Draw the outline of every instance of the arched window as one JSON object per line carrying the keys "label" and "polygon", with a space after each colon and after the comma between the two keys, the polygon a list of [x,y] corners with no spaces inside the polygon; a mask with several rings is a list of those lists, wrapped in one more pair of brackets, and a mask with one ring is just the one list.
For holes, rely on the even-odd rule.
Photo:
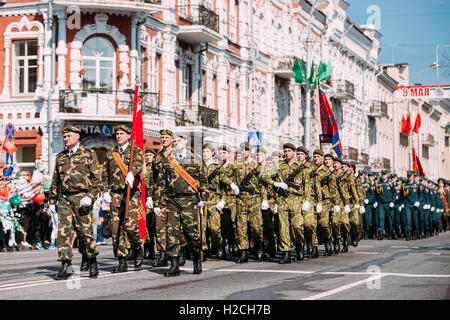
{"label": "arched window", "polygon": [[102,88],[115,89],[115,49],[110,41],[102,37],[95,37],[85,41],[82,51],[82,69],[85,71],[82,79],[83,89],[85,90],[93,88]]}

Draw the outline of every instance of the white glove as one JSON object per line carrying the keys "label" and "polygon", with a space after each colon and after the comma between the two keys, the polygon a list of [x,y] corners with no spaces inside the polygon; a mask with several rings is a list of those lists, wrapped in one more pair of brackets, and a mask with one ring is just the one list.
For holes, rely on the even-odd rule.
{"label": "white glove", "polygon": [[129,172],[126,177],[126,183],[132,187],[134,182],[134,176],[132,172]]}
{"label": "white glove", "polygon": [[203,208],[205,207],[206,203],[204,201],[200,201],[197,205],[198,207]]}
{"label": "white glove", "polygon": [[423,209],[427,210],[428,209],[426,203],[423,207]]}
{"label": "white glove", "polygon": [[156,215],[160,215],[161,213],[161,209],[159,207],[155,207],[154,209],[153,207],[153,211]]}
{"label": "white glove", "polygon": [[395,200],[398,200],[399,198],[399,196],[396,196]]}
{"label": "white glove", "polygon": [[334,211],[335,213],[339,213],[340,211],[340,206],[334,206]]}
{"label": "white glove", "polygon": [[108,204],[112,202],[112,200],[110,194],[107,192],[103,194],[103,199],[107,205]]}
{"label": "white glove", "polygon": [[92,204],[92,200],[88,197],[87,196],[83,197],[80,201],[80,206],[84,207],[85,206],[90,206]]}
{"label": "white glove", "polygon": [[344,210],[345,213],[347,214],[351,212],[350,206],[349,205],[345,205]]}
{"label": "white glove", "polygon": [[232,183],[231,183],[230,187],[233,191],[236,196],[239,195],[240,191],[239,192],[239,188],[236,184]]}
{"label": "white glove", "polygon": [[319,202],[316,206],[316,211],[317,213],[321,213],[323,209],[321,204]]}
{"label": "white glove", "polygon": [[359,213],[364,214],[366,212],[364,206],[361,206],[359,209]]}
{"label": "white glove", "polygon": [[441,209],[436,209],[436,211],[437,213],[441,213]]}
{"label": "white glove", "polygon": [[403,208],[403,205],[399,207],[399,212],[401,212]]}
{"label": "white glove", "polygon": [[268,210],[269,208],[269,204],[267,200],[263,200],[261,205],[261,209],[264,210]]}
{"label": "white glove", "polygon": [[275,187],[282,188],[284,190],[288,190],[288,185],[286,183],[282,182],[275,182],[274,185]]}
{"label": "white glove", "polygon": [[56,214],[56,206],[54,204],[50,204],[52,205],[49,205],[49,211],[52,215]]}
{"label": "white glove", "polygon": [[392,202],[390,202],[389,205],[390,208],[393,208],[394,207],[394,203]]}
{"label": "white glove", "polygon": [[417,200],[414,204],[415,207],[419,207],[420,204]]}
{"label": "white glove", "polygon": [[217,202],[216,209],[219,211],[223,210],[224,206],[225,208],[226,202],[223,200],[221,200],[218,204]]}
{"label": "white glove", "polygon": [[366,205],[369,204],[369,199],[365,199],[364,202]]}
{"label": "white glove", "polygon": [[275,204],[273,211],[276,215],[278,212],[278,206]]}
{"label": "white glove", "polygon": [[310,207],[310,205],[308,201],[306,201],[303,203],[302,210],[304,211],[308,211]]}
{"label": "white glove", "polygon": [[435,208],[433,207],[431,207],[431,212],[434,212],[435,210]]}
{"label": "white glove", "polygon": [[374,208],[377,208],[378,204],[378,202],[375,202],[373,205]]}
{"label": "white glove", "polygon": [[146,202],[146,208],[149,209],[153,208],[153,204],[152,197],[147,197]]}
{"label": "white glove", "polygon": [[360,204],[359,206],[358,204],[354,206],[356,208],[354,209],[359,209],[360,208]]}

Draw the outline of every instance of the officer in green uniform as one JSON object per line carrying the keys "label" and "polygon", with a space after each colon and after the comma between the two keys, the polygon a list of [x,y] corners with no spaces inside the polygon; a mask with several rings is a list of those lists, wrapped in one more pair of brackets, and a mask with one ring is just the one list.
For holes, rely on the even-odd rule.
{"label": "officer in green uniform", "polygon": [[[402,220],[404,223],[404,229],[407,242],[411,239],[413,228],[411,222],[416,222],[417,212],[419,205],[420,205],[418,192],[418,186],[414,180],[414,175],[412,171],[407,171],[407,177],[408,181],[402,185],[402,201],[403,205],[402,214]],[[416,228],[417,231],[417,225]]]}
{"label": "officer in green uniform", "polygon": [[92,205],[98,196],[100,190],[101,176],[95,151],[86,148],[79,144],[80,129],[74,126],[67,126],[62,129],[65,150],[57,154],[49,199],[49,211],[55,213],[58,206],[58,234],[57,238],[58,258],[62,265],[58,273],[53,277],[57,280],[63,280],[68,278],[73,274],[72,265],[72,240],[75,232],[79,240],[79,250],[82,255],[83,262],[87,264],[90,278],[96,278],[98,274],[98,268],[96,258],[98,254],[91,224],[92,212]]}
{"label": "officer in green uniform", "polygon": [[393,220],[392,209],[394,206],[394,187],[392,183],[388,178],[389,170],[383,170],[382,175],[380,181],[376,183],[376,193],[378,204],[376,224],[378,240],[383,240],[383,235],[385,228],[385,222],[386,216],[388,221],[388,233],[392,239],[392,229],[393,225],[392,222]]}
{"label": "officer in green uniform", "polygon": [[419,174],[420,173],[415,173],[414,176],[415,183],[417,184],[418,190],[419,202],[420,204],[417,211],[417,218],[414,214],[413,217],[413,226],[414,240],[421,239],[422,237],[423,228],[423,224],[424,210],[427,210],[428,206],[426,202],[426,196],[425,198],[426,192],[424,186],[421,182],[421,178]]}
{"label": "officer in green uniform", "polygon": [[391,175],[391,180],[394,186],[394,198],[393,219],[393,226],[394,232],[392,236],[392,239],[396,239],[401,237],[400,231],[401,221],[401,212],[402,208],[401,195],[401,182],[397,175],[394,173],[392,174]]}
{"label": "officer in green uniform", "polygon": [[372,220],[375,209],[374,210],[374,205],[376,202],[375,187],[376,189],[375,182],[375,176],[373,172],[368,172],[368,181],[363,182],[363,186],[365,193],[365,201],[364,199],[365,207],[365,212],[363,218],[363,238],[365,239],[372,238],[373,236]]}
{"label": "officer in green uniform", "polygon": [[145,175],[146,197],[147,195],[146,202],[147,213],[146,220],[146,236],[144,244],[144,259],[154,259],[155,255],[155,249],[154,251],[155,241],[155,216],[152,211],[153,205],[153,193],[154,185],[156,178],[154,175],[153,167],[152,165],[153,159],[157,152],[154,148],[146,147],[145,150],[145,155],[146,170]]}

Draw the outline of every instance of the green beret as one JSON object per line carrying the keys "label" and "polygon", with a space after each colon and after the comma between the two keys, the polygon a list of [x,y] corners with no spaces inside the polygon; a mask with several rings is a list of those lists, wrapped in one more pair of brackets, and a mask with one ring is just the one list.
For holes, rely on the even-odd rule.
{"label": "green beret", "polygon": [[306,147],[302,146],[298,146],[300,147],[297,147],[296,151],[303,152],[308,155],[308,149],[307,151]]}
{"label": "green beret", "polygon": [[342,159],[338,157],[334,157],[333,160],[342,163],[340,164],[344,164],[343,160]]}
{"label": "green beret", "polygon": [[316,149],[313,151],[313,155],[316,154],[318,154],[322,156],[324,155],[324,152],[320,149]]}
{"label": "green beret", "polygon": [[157,152],[156,150],[150,147],[146,147],[148,148],[145,148],[145,153],[149,153],[156,154]]}
{"label": "green beret", "polygon": [[286,143],[283,145],[283,149],[291,149],[295,151],[296,149],[295,145],[294,145],[291,143]]}
{"label": "green beret", "polygon": [[62,133],[64,134],[70,132],[81,133],[81,130],[77,127],[72,125],[68,125],[70,126],[67,126],[62,129]]}
{"label": "green beret", "polygon": [[127,134],[131,134],[132,131],[131,130],[128,126],[124,125],[119,125],[115,126],[116,133],[118,131],[123,131],[127,133]]}
{"label": "green beret", "polygon": [[334,159],[334,158],[332,154],[328,153],[324,155],[324,158],[328,157],[332,159],[333,161]]}
{"label": "green beret", "polygon": [[369,171],[368,176],[374,176],[376,175],[372,172],[370,172]]}
{"label": "green beret", "polygon": [[250,150],[250,144],[247,142],[242,142],[240,145],[240,149]]}
{"label": "green beret", "polygon": [[215,149],[212,144],[208,143],[205,143],[204,145],[203,143],[202,150],[205,149],[210,149],[212,151],[216,150]]}
{"label": "green beret", "polygon": [[265,154],[266,153],[266,149],[262,147],[258,147],[256,150],[256,153],[264,153]]}
{"label": "green beret", "polygon": [[407,172],[407,176],[415,175],[414,174],[412,170],[408,170]]}
{"label": "green beret", "polygon": [[445,179],[441,178],[438,178],[437,181],[438,184],[440,180],[441,181],[444,183],[445,186],[447,184]]}
{"label": "green beret", "polygon": [[385,169],[383,170],[382,170],[381,174],[384,175],[385,174],[389,174],[389,171]]}
{"label": "green beret", "polygon": [[220,151],[224,150],[225,151],[230,152],[230,149],[225,145],[223,145],[219,147],[218,150]]}
{"label": "green beret", "polygon": [[165,129],[163,129],[159,131],[160,135],[167,135],[172,136],[172,134],[173,134],[171,130]]}

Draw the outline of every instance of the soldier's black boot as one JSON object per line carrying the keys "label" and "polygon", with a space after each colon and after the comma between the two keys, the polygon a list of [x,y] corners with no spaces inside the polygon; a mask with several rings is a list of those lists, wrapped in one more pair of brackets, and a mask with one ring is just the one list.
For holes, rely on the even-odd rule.
{"label": "soldier's black boot", "polygon": [[340,250],[340,244],[339,240],[336,240],[334,243],[333,247],[334,251],[335,254],[339,254]]}
{"label": "soldier's black boot", "polygon": [[180,247],[179,254],[179,264],[180,266],[184,266],[185,265],[186,257],[186,247],[182,247],[181,249]]}
{"label": "soldier's black boot", "polygon": [[311,258],[311,252],[312,254],[311,247],[311,242],[308,242],[307,245],[307,254],[308,258]]}
{"label": "soldier's black boot", "polygon": [[359,239],[358,235],[354,235],[356,236],[352,236],[352,245],[355,247],[359,246],[358,245]]}
{"label": "soldier's black boot", "polygon": [[304,245],[301,246],[297,247],[296,248],[296,259],[297,261],[301,261],[304,260],[305,255],[304,254]]}
{"label": "soldier's black boot", "polygon": [[264,254],[263,245],[262,243],[258,243],[257,246],[256,257],[258,261],[263,261],[264,259]]}
{"label": "soldier's black boot", "polygon": [[368,239],[368,232],[365,232],[363,237],[365,241],[366,240]]}
{"label": "soldier's black boot", "polygon": [[248,261],[248,257],[246,251],[247,250],[241,250],[240,252],[240,256],[237,260],[236,258],[236,263],[247,263]]}
{"label": "soldier's black boot", "polygon": [[136,268],[140,268],[142,265],[144,261],[144,249],[142,245],[138,248],[134,249],[134,258],[133,256],[134,263],[134,267]]}
{"label": "soldier's black boot", "polygon": [[65,280],[72,276],[73,272],[72,265],[70,260],[63,260],[62,263],[62,265],[59,271],[54,277],[55,280]]}
{"label": "soldier's black boot", "polygon": [[341,251],[343,253],[349,252],[348,251],[348,240],[347,238],[343,240],[343,247]]}
{"label": "soldier's black boot", "polygon": [[318,248],[317,246],[313,246],[311,256],[313,258],[318,258],[319,256],[318,252]]}
{"label": "soldier's black boot", "polygon": [[378,231],[378,240],[383,240],[383,232],[382,231]]}
{"label": "soldier's black boot", "polygon": [[150,260],[150,251],[149,247],[150,249],[149,243],[146,242],[144,245],[144,259],[148,260],[149,258]]}
{"label": "soldier's black boot", "polygon": [[282,257],[280,261],[279,260],[279,264],[290,264],[291,262],[290,251],[283,251],[282,253]]}
{"label": "soldier's black boot", "polygon": [[201,256],[200,252],[196,251],[194,251],[193,254],[193,273],[196,274],[201,274],[202,270]]}
{"label": "soldier's black boot", "polygon": [[269,257],[271,258],[275,258],[276,254],[276,246],[274,245],[272,246],[270,246],[268,250]]}
{"label": "soldier's black boot", "polygon": [[97,278],[98,274],[98,267],[96,257],[89,259],[89,277],[92,278]]}
{"label": "soldier's black boot", "polygon": [[329,239],[327,242],[328,246],[328,248],[326,252],[328,256],[331,256],[333,253],[333,248],[332,243]]}
{"label": "soldier's black boot", "polygon": [[179,257],[170,257],[170,267],[168,271],[164,273],[164,276],[169,277],[178,276],[180,275],[179,268]]}
{"label": "soldier's black boot", "polygon": [[223,244],[219,245],[219,246],[217,250],[217,254],[216,255],[217,259],[225,259],[224,257],[225,253],[225,249]]}
{"label": "soldier's black boot", "polygon": [[80,268],[80,271],[88,271],[89,269],[88,263],[88,259],[83,253],[82,258],[82,260]]}
{"label": "soldier's black boot", "polygon": [[165,251],[161,251],[163,252],[160,252],[160,256],[158,260],[157,260],[151,265],[154,267],[164,267],[168,266],[168,257],[166,252]]}
{"label": "soldier's black boot", "polygon": [[406,232],[406,236],[404,237],[406,237],[406,241],[410,241],[411,239],[411,233],[410,232]]}
{"label": "soldier's black boot", "polygon": [[237,245],[233,245],[232,248],[232,253],[233,257],[237,257],[239,255],[239,251]]}
{"label": "soldier's black boot", "polygon": [[118,273],[127,272],[127,261],[126,257],[120,257],[118,258],[119,264],[113,271],[113,273]]}
{"label": "soldier's black boot", "polygon": [[129,261],[133,260],[134,256],[134,250],[130,248],[128,250],[127,248],[127,253],[126,260]]}

